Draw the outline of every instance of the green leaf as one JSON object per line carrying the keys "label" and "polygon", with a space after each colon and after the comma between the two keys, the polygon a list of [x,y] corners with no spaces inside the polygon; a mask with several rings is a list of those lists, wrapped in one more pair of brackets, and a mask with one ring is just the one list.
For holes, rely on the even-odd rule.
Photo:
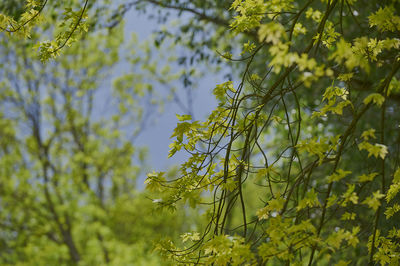
{"label": "green leaf", "polygon": [[358,177],[358,181],[361,182],[369,182],[373,180],[378,174],[379,173],[374,172],[369,174],[368,175],[364,174]]}
{"label": "green leaf", "polygon": [[338,169],[335,173],[328,177],[328,181],[329,183],[334,182],[340,181],[342,179],[353,172],[349,171],[345,171],[341,169]]}
{"label": "green leaf", "polygon": [[370,94],[365,98],[363,102],[367,105],[368,104],[372,102],[381,107],[383,103],[385,100],[384,96],[378,93],[374,93]]}
{"label": "green leaf", "polygon": [[367,205],[375,211],[376,211],[381,204],[380,199],[384,198],[385,196],[385,194],[380,193],[380,190],[379,190],[375,192],[374,191],[372,196],[366,198],[362,203]]}

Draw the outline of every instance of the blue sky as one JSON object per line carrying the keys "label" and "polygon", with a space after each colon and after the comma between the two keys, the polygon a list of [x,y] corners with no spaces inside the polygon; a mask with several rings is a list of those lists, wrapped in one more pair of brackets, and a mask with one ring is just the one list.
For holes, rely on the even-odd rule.
{"label": "blue sky", "polygon": [[[175,103],[171,102],[166,104],[165,112],[158,116],[152,123],[139,137],[136,142],[148,147],[148,163],[152,170],[159,171],[164,171],[170,166],[183,162],[187,155],[183,153],[179,153],[169,159],[167,158],[169,149],[168,145],[173,141],[170,137],[177,122],[176,114],[183,114],[181,109]],[[196,120],[204,120],[217,104],[212,94],[214,86],[225,81],[221,74],[207,73],[204,77],[198,80],[194,93],[193,109]],[[136,33],[140,42],[146,40],[154,30],[159,29],[160,25],[154,20],[148,18],[148,14],[140,14],[134,9],[125,14],[125,36],[130,36],[132,32]],[[139,183],[144,182],[144,177],[140,177]],[[183,89],[183,84],[177,83],[181,87],[178,91]]]}

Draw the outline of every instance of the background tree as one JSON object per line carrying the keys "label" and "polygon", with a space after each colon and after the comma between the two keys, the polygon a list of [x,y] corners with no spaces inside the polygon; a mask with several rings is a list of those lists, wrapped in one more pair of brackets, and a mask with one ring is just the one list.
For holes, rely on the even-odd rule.
{"label": "background tree", "polygon": [[[136,188],[137,179],[145,170],[146,149],[137,142],[137,136],[144,130],[150,119],[149,115],[157,111],[166,96],[152,91],[152,86],[145,78],[152,72],[151,55],[135,41],[130,42],[125,65],[132,68],[132,73],[122,73],[111,85],[110,76],[120,59],[119,54],[124,44],[123,25],[91,32],[71,47],[64,47],[62,55],[45,64],[41,63],[34,45],[45,35],[52,35],[51,18],[30,33],[30,39],[22,40],[17,36],[0,35],[0,82],[2,91],[0,97],[0,204],[2,211],[0,215],[0,264],[5,265],[122,265],[131,264],[160,265],[160,258],[152,254],[152,242],[163,236],[177,237],[183,227],[187,230],[196,224],[185,209],[173,214],[152,210],[153,202]],[[168,80],[173,73],[166,71],[163,79]]]}

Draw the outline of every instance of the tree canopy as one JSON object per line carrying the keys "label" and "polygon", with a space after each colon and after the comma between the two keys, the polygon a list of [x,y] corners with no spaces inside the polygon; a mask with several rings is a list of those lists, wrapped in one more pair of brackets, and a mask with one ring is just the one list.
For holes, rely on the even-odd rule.
{"label": "tree canopy", "polygon": [[175,260],[193,263],[219,264],[266,263],[322,264],[375,263],[396,265],[399,259],[399,232],[395,222],[399,208],[397,200],[399,149],[398,135],[399,119],[397,110],[399,87],[397,78],[400,65],[398,56],[399,40],[396,36],[399,30],[398,2],[394,1],[233,1],[230,9],[236,12],[229,26],[232,32],[241,37],[242,49],[225,52],[223,57],[239,65],[241,80],[228,81],[215,87],[214,92],[219,104],[206,121],[188,121],[189,117],[182,117],[172,136],[176,139],[171,145],[171,156],[180,150],[186,150],[192,156],[181,166],[181,176],[174,180],[164,179],[162,173],[150,174],[147,181],[150,189],[159,189],[163,195],[163,205],[170,207],[179,201],[187,201],[194,207],[202,204],[211,205],[208,214],[209,222],[201,232],[193,233],[188,238],[191,242],[183,247],[167,241],[159,247]]}
{"label": "tree canopy", "polygon": [[[10,36],[2,36],[1,56],[11,64],[2,68],[1,153],[1,205],[4,211],[1,216],[1,244],[5,250],[0,256],[4,263],[56,261],[86,265],[101,263],[120,265],[129,262],[151,264],[146,251],[142,262],[135,261],[132,254],[136,248],[149,249],[155,228],[161,226],[166,238],[156,241],[155,250],[170,263],[220,265],[398,265],[400,260],[400,229],[398,224],[400,208],[400,119],[398,109],[400,97],[399,68],[400,1],[332,0],[245,0],[225,1],[140,0],[123,3],[114,10],[106,10],[107,1],[96,5],[88,1],[76,2],[71,8],[40,1],[28,1],[26,7],[13,7],[8,14],[0,16],[0,28]],[[160,74],[139,57],[129,62],[148,66],[115,81],[115,98],[119,104],[117,113],[100,121],[92,112],[93,105],[102,97],[94,97],[105,69],[115,65],[122,37],[122,20],[132,8],[155,17],[166,26],[157,32],[150,49],[161,49],[171,41],[186,51],[176,62],[197,69],[207,76],[207,71],[200,70],[203,63],[228,72],[225,82],[216,85],[212,92],[218,105],[204,121],[194,119],[188,108],[177,116],[178,123],[171,136],[170,157],[178,153],[187,153],[187,160],[175,171],[152,172],[147,175],[145,192],[137,192],[134,182],[142,167],[140,155],[124,132],[123,123],[140,127],[144,100],[154,89],[140,77],[166,84],[181,78],[183,87],[190,88],[196,76],[193,71]],[[139,213],[137,207],[153,205],[155,212],[167,211],[158,218]],[[30,38],[16,48],[15,34]],[[126,226],[136,220],[140,231]],[[61,28],[53,28],[50,21],[60,21]],[[51,35],[54,41],[43,41],[43,35]],[[181,19],[175,24],[170,22],[176,15]]]}

